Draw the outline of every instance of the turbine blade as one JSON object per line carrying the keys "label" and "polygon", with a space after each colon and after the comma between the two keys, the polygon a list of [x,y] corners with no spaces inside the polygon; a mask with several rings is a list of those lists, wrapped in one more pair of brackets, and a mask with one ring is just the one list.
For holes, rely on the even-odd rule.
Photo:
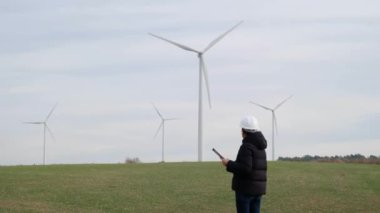
{"label": "turbine blade", "polygon": [[163,125],[163,122],[165,121],[162,120],[159,127],[156,132],[154,138],[156,138]]}
{"label": "turbine blade", "polygon": [[165,119],[163,117],[157,108],[154,104],[155,103],[151,103],[153,106],[155,110],[161,119]]}
{"label": "turbine blade", "polygon": [[274,122],[275,134],[278,135],[278,127],[277,118],[275,113],[273,110],[273,120]]}
{"label": "turbine blade", "polygon": [[56,140],[56,139],[50,128],[49,128],[47,124],[45,124],[45,126],[49,133],[53,139],[55,142]]}
{"label": "turbine blade", "polygon": [[23,124],[43,124],[43,122],[23,122]]}
{"label": "turbine blade", "polygon": [[294,96],[292,95],[288,97],[278,104],[274,109],[275,110],[278,108],[291,98]]}
{"label": "turbine blade", "polygon": [[165,120],[165,121],[178,120],[183,120],[180,118],[168,118],[163,120]]}
{"label": "turbine blade", "polygon": [[172,44],[185,50],[194,52],[198,53],[200,52],[184,45],[178,43],[167,39],[157,35],[150,33],[148,34],[159,39],[163,40]]}
{"label": "turbine blade", "polygon": [[215,39],[211,42],[210,43],[203,51],[202,53],[206,52],[207,51],[212,47],[224,37],[229,33],[239,26],[239,25],[243,23],[243,21],[240,21],[239,23],[235,25],[230,29]]}
{"label": "turbine blade", "polygon": [[272,111],[273,110],[269,108],[260,104],[256,103],[252,101],[250,101],[250,103],[263,108],[267,110],[268,110]]}
{"label": "turbine blade", "polygon": [[204,75],[205,82],[208,98],[209,107],[210,109],[212,108],[210,92],[208,77],[207,69],[202,55],[199,56],[201,57],[199,57],[202,69],[203,77]]}
{"label": "turbine blade", "polygon": [[57,106],[58,104],[57,102],[49,113],[45,120],[45,123],[47,121]]}

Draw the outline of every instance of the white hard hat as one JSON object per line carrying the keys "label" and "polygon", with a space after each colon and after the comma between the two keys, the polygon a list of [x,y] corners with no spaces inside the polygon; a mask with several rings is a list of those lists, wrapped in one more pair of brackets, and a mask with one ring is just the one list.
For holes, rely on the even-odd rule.
{"label": "white hard hat", "polygon": [[248,115],[249,116],[245,116],[241,119],[240,123],[240,127],[246,130],[257,131],[259,131],[260,130],[257,119],[254,116]]}

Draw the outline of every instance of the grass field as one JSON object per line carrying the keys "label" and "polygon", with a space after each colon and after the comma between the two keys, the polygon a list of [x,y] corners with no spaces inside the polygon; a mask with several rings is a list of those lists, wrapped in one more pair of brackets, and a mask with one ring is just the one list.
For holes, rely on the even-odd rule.
{"label": "grass field", "polygon": [[[231,175],[225,171],[220,163],[210,162],[200,163],[127,164],[93,165],[61,165],[0,167],[0,212],[219,212],[235,212],[234,195],[230,188]],[[361,212],[365,213],[380,212],[380,165],[317,163],[269,162],[269,171],[268,194],[263,198],[262,211],[267,213],[286,212],[292,213],[323,212],[340,213]]]}

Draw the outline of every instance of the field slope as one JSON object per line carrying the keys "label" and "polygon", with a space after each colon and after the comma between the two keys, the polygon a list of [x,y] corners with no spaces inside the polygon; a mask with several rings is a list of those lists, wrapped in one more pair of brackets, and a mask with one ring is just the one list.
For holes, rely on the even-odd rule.
{"label": "field slope", "polygon": [[[234,195],[230,188],[231,174],[226,172],[220,163],[210,162],[199,163],[131,164],[90,165],[64,165],[0,167],[0,212],[169,212],[235,212]],[[263,212],[273,213],[280,212],[329,212],[333,213],[366,212],[380,212],[380,165],[372,165],[319,163],[269,162],[269,171],[268,195],[263,198]]]}

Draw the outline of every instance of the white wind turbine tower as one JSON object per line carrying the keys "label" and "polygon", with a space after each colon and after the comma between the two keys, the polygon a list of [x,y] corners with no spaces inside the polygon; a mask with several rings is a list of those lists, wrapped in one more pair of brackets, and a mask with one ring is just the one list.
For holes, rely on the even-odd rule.
{"label": "white wind turbine tower", "polygon": [[43,165],[45,165],[45,156],[46,138],[46,129],[52,137],[54,139],[55,139],[53,134],[49,127],[48,128],[47,122],[49,118],[55,109],[58,104],[57,102],[49,113],[44,121],[32,122],[23,122],[26,124],[38,124],[38,125],[42,124],[44,126],[44,130],[43,147]]}
{"label": "white wind turbine tower", "polygon": [[158,128],[156,133],[154,137],[156,138],[160,130],[162,129],[162,162],[166,162],[164,160],[164,151],[165,141],[164,137],[165,131],[165,121],[174,120],[178,120],[178,118],[164,118],[155,105],[152,102],[152,104],[154,108],[161,120],[161,122],[159,128]]}
{"label": "white wind turbine tower", "polygon": [[197,55],[199,59],[199,87],[198,110],[198,161],[202,161],[202,148],[203,132],[202,134],[203,126],[202,128],[203,120],[203,116],[202,93],[203,95],[202,89],[203,83],[202,85],[203,78],[204,78],[207,91],[209,107],[211,108],[211,100],[209,88],[208,77],[207,71],[203,56],[206,52],[224,37],[242,23],[242,21],[240,21],[240,22],[224,33],[209,43],[207,47],[202,51],[199,51],[184,45],[178,43],[167,39],[157,35],[150,33],[148,33],[152,36],[170,43],[178,47],[187,51],[195,52]]}
{"label": "white wind turbine tower", "polygon": [[290,96],[288,97],[282,101],[276,106],[274,108],[270,108],[259,104],[252,101],[249,103],[251,103],[264,109],[271,111],[272,115],[272,159],[274,162],[275,158],[275,138],[275,130],[277,134],[278,132],[277,120],[276,116],[275,111],[288,100],[293,96]]}

